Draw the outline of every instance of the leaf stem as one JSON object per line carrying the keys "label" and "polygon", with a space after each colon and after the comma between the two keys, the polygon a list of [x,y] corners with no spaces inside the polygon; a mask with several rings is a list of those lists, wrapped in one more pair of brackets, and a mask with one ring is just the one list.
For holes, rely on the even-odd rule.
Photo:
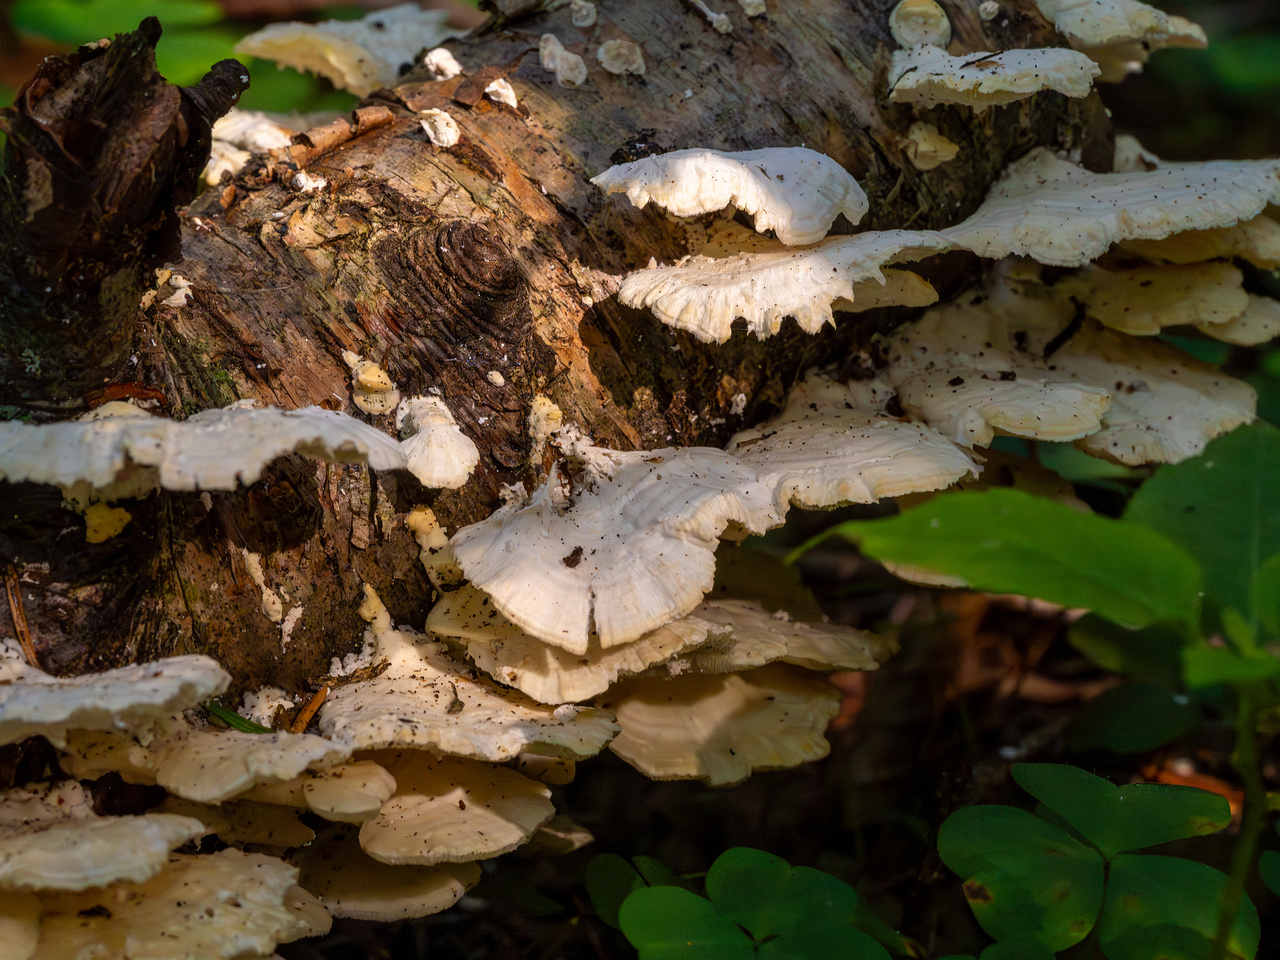
{"label": "leaf stem", "polygon": [[1258,691],[1255,684],[1236,686],[1238,697],[1236,725],[1236,745],[1233,761],[1244,786],[1242,820],[1232,856],[1232,866],[1228,884],[1222,895],[1220,911],[1209,960],[1224,960],[1228,955],[1228,943],[1243,898],[1246,878],[1253,867],[1268,805],[1259,765],[1257,735]]}

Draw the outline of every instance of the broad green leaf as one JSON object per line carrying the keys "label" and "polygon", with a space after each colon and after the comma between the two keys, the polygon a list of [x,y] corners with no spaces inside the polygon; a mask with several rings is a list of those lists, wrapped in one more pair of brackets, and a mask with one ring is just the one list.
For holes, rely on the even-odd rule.
{"label": "broad green leaf", "polygon": [[1107,860],[1121,852],[1140,849],[1168,841],[1216,832],[1230,823],[1230,806],[1223,797],[1194,787],[1158,784],[1130,784],[1118,787],[1104,779],[1068,764],[1024,763],[1012,766],[1012,775],[1022,788],[1060,815],[1084,838],[1098,847]]}
{"label": "broad green leaf", "polygon": [[[1109,943],[1137,931],[1168,925],[1187,928],[1211,939],[1216,929],[1220,907],[1220,898],[1229,880],[1224,873],[1199,862],[1167,856],[1120,854],[1111,863],[1105,902],[1099,924],[1099,940],[1109,957]],[[1256,908],[1246,894],[1232,929],[1228,945],[1235,954],[1247,958],[1254,958],[1260,938],[1260,925]]]}
{"label": "broad green leaf", "polygon": [[718,912],[709,901],[679,886],[658,886],[637,888],[623,903],[619,915],[621,931],[639,952],[640,960],[703,960],[713,957],[723,960],[751,960],[756,956],[754,943],[736,924]]}
{"label": "broad green leaf", "polygon": [[223,19],[223,12],[215,0],[17,0],[11,9],[12,22],[17,29],[62,43],[81,44],[119,33],[136,30],[146,16],[157,16],[166,33],[176,27],[195,27],[211,25]]}
{"label": "broad green leaf", "polygon": [[996,940],[1018,937],[1033,938],[1055,953],[1083,940],[1093,926],[1103,900],[1104,864],[1098,851],[1077,841],[1065,831],[1021,809],[999,805],[965,807],[951,814],[940,828],[937,847],[948,868],[965,878],[964,892],[977,921]]}
{"label": "broad green leaf", "polygon": [[646,884],[650,886],[681,885],[673,871],[662,861],[652,857],[638,855],[632,858],[633,865]]}
{"label": "broad green leaf", "polygon": [[1276,553],[1263,562],[1255,576],[1251,588],[1251,605],[1259,622],[1268,635],[1273,638],[1280,637],[1280,553]]}
{"label": "broad green leaf", "polygon": [[781,858],[750,848],[734,848],[719,856],[708,872],[706,882],[707,894],[719,911],[747,929],[758,940],[779,934],[798,931],[817,923],[848,924],[855,914],[858,898],[851,886],[826,873],[806,867],[791,867]]}
{"label": "broad green leaf", "polygon": [[236,57],[233,48],[244,32],[228,28],[217,27],[207,28],[166,31],[157,47],[157,70],[171,83],[184,86],[197,84],[217,61]]}
{"label": "broad green leaf", "polygon": [[1209,960],[1212,946],[1211,940],[1200,932],[1184,927],[1168,924],[1137,927],[1103,945],[1104,955],[1110,960]]}
{"label": "broad green leaf", "polygon": [[1280,853],[1272,850],[1262,852],[1259,862],[1259,872],[1265,884],[1272,893],[1280,897]]}
{"label": "broad green leaf", "polygon": [[1083,513],[1054,502],[1007,488],[975,492],[946,493],[888,520],[846,521],[822,536],[839,535],[858,544],[863,553],[873,558],[960,578],[976,589],[1028,595],[1074,607],[1086,607],[1125,626],[1142,627],[1161,620],[1190,625],[1197,623],[1200,571],[1189,555],[1160,534],[1136,524]]}
{"label": "broad green leaf", "polygon": [[1211,647],[1204,643],[1186,647],[1182,653],[1184,680],[1189,688],[1202,688],[1216,685],[1269,679],[1280,675],[1280,660],[1263,652],[1249,658],[1227,647]]}
{"label": "broad green leaf", "polygon": [[989,946],[982,952],[980,960],[1053,960],[1053,953],[1042,944],[1037,941],[1026,938],[1015,938],[998,941]]}
{"label": "broad green leaf", "polygon": [[1179,464],[1160,466],[1133,497],[1124,519],[1146,525],[1168,537],[1193,556],[1204,571],[1204,592],[1219,606],[1249,611],[1252,580],[1266,559],[1280,551],[1280,429],[1260,421],[1212,441],[1200,456]]}
{"label": "broad green leaf", "polygon": [[1073,753],[1103,749],[1119,753],[1147,752],[1172,741],[1196,728],[1200,721],[1200,707],[1194,699],[1161,685],[1133,683],[1111,689],[1086,702],[1064,732],[1065,747]]}
{"label": "broad green leaf", "polygon": [[790,930],[759,945],[757,956],[766,960],[891,960],[888,951],[872,937],[848,925],[830,921],[819,921]]}
{"label": "broad green leaf", "polygon": [[1068,633],[1070,643],[1099,665],[1112,672],[1130,675],[1135,679],[1173,685],[1179,681],[1182,674],[1181,651],[1184,641],[1181,635],[1168,625],[1156,624],[1142,630],[1129,630],[1091,613],[1072,624]]}
{"label": "broad green leaf", "polygon": [[595,856],[587,865],[584,877],[584,883],[594,910],[602,921],[615,929],[619,928],[618,914],[622,904],[633,891],[645,887],[644,880],[634,867],[618,854],[606,853]]}

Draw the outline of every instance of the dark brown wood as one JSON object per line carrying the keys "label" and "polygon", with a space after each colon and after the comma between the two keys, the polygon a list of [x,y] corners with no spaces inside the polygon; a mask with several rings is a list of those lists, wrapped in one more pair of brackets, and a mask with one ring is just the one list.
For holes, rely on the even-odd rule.
{"label": "dark brown wood", "polygon": [[[67,670],[186,650],[211,652],[248,687],[269,681],[296,691],[317,687],[330,658],[358,647],[361,584],[374,585],[397,621],[420,624],[432,597],[403,517],[412,504],[428,503],[450,531],[490,513],[502,484],[539,482],[524,424],[532,395],[545,393],[599,442],[622,448],[723,443],[733,432],[768,415],[805,367],[823,360],[864,357],[871,336],[911,314],[893,309],[849,316],[817,337],[802,334],[789,321],[780,336],[761,342],[737,333],[726,345],[706,346],[616,302],[619,277],[652,258],[668,262],[688,253],[689,226],[598,192],[587,180],[612,163],[659,151],[698,146],[732,149],[803,144],[835,157],[859,178],[872,202],[864,227],[940,227],[966,216],[1006,164],[1041,143],[1078,151],[1096,169],[1109,164],[1110,129],[1097,97],[1075,102],[1051,93],[979,114],[958,107],[918,112],[886,102],[889,2],[818,0],[771,3],[768,16],[748,21],[733,6],[734,32],[716,34],[697,10],[680,0],[617,0],[601,6],[596,28],[573,28],[565,9],[517,12],[466,40],[449,43],[467,75],[440,83],[409,75],[397,89],[376,93],[354,117],[296,138],[295,146],[256,163],[232,183],[206,191],[182,217],[182,261],[172,268],[191,281],[189,304],[99,313],[105,345],[94,354],[93,375],[163,397],[163,411],[176,416],[247,397],[286,407],[320,404],[354,413],[344,349],[381,361],[407,396],[438,387],[482,456],[473,480],[457,492],[424,491],[412,477],[284,459],[248,490],[210,496],[161,494],[140,503],[123,535],[93,548],[55,531],[77,524],[46,488],[22,491],[24,527],[0,523],[0,549],[23,570],[33,638],[46,663]],[[973,3],[947,3],[958,52],[1051,44],[1055,36],[1029,0],[1013,0],[996,21],[982,22]],[[962,147],[958,159],[925,173],[913,169],[902,150],[906,129],[922,115]],[[543,32],[553,32],[592,69],[583,88],[562,89],[531,54]],[[261,611],[261,592],[245,571],[245,550],[261,555],[269,583],[300,616],[287,642]],[[641,44],[648,66],[644,77],[616,78],[595,64],[597,44],[618,37]],[[945,296],[972,274],[974,259],[955,253],[921,265]],[[463,134],[453,149],[434,148],[419,125],[418,112],[447,109]],[[476,96],[476,79],[507,75],[520,97],[516,111]],[[89,377],[79,377],[59,393],[60,410],[88,404]],[[24,193],[15,191],[4,212],[8,230],[21,221]],[[293,178],[303,167],[325,187],[302,193]],[[6,402],[44,410],[26,385]],[[364,418],[391,433],[390,415]],[[733,397],[747,396],[746,411],[734,414]]]}

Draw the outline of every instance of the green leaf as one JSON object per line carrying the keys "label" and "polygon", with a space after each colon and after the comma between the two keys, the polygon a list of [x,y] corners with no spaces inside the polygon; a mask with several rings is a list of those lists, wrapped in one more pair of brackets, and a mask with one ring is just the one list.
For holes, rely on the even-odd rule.
{"label": "green leaf", "polygon": [[1166,924],[1160,924],[1135,928],[1108,942],[1102,949],[1108,960],[1209,960],[1212,946],[1211,940],[1202,934],[1189,928]]}
{"label": "green leaf", "polygon": [[207,28],[167,31],[157,46],[157,70],[171,83],[181,85],[193,85],[199,82],[217,61],[235,57],[233,48],[242,35],[242,31],[226,28]]}
{"label": "green leaf", "polygon": [[1264,630],[1272,637],[1280,637],[1280,553],[1276,553],[1263,562],[1255,575],[1251,588],[1251,607]]}
{"label": "green leaf", "polygon": [[1190,625],[1197,623],[1200,573],[1191,557],[1160,534],[1139,525],[1081,513],[1067,506],[1007,488],[943,494],[916,508],[886,520],[845,522],[821,536],[839,535],[856,543],[867,556],[960,578],[976,589],[1028,595],[1074,607],[1086,607],[1125,626],[1142,627],[1161,620]]}
{"label": "green leaf", "polygon": [[639,855],[632,858],[632,862],[636,870],[648,886],[676,886],[681,885],[671,868],[660,860],[647,856]]}
{"label": "green leaf", "polygon": [[213,716],[233,729],[243,732],[261,734],[268,734],[274,732],[271,728],[263,726],[211,700],[204,705],[206,710]]}
{"label": "green leaf", "polygon": [[1022,788],[1060,815],[1084,838],[1098,847],[1107,860],[1121,852],[1140,849],[1168,841],[1212,833],[1222,829],[1230,822],[1230,806],[1223,797],[1194,787],[1158,784],[1130,784],[1120,787],[1069,764],[1023,763],[1012,766],[1012,775]]}
{"label": "green leaf", "polygon": [[1069,442],[1037,442],[1035,447],[1037,458],[1041,464],[1071,482],[1089,482],[1099,480],[1127,479],[1142,476],[1135,468],[1110,462],[1085,453]]}
{"label": "green leaf", "polygon": [[757,956],[769,960],[891,960],[888,951],[874,939],[853,927],[832,921],[819,921],[807,926],[790,930],[759,945]]}
{"label": "green leaf", "polygon": [[1262,852],[1259,862],[1259,872],[1263,881],[1271,892],[1280,897],[1280,853],[1272,850]]}
{"label": "green leaf", "polygon": [[987,947],[981,955],[980,960],[1053,960],[1053,953],[1040,942],[1028,938],[1016,938],[997,941]]}
{"label": "green leaf", "polygon": [[182,26],[191,27],[208,26],[223,19],[223,12],[215,0],[17,0],[10,12],[13,24],[18,30],[64,43],[81,44],[135,29],[146,16],[157,16],[166,31]]}
{"label": "green leaf", "polygon": [[632,892],[645,886],[644,880],[634,867],[622,857],[613,853],[605,853],[594,857],[587,865],[584,877],[584,883],[594,910],[601,920],[609,926],[619,929],[619,911],[623,903]]}
{"label": "green leaf", "polygon": [[1280,429],[1259,421],[1210,442],[1201,456],[1177,464],[1160,466],[1131,500],[1124,519],[1145,524],[1180,545],[1198,561],[1204,572],[1204,591],[1218,606],[1249,610],[1252,581],[1265,560],[1280,550]]}
{"label": "green leaf", "polygon": [[1115,673],[1128,674],[1137,679],[1173,686],[1182,676],[1181,650],[1184,644],[1183,637],[1167,625],[1157,624],[1142,630],[1129,630],[1091,613],[1072,624],[1068,633],[1070,643],[1099,665]]}
{"label": "green leaf", "polygon": [[639,952],[640,960],[704,960],[713,956],[719,960],[752,960],[756,956],[754,943],[736,924],[718,912],[709,901],[680,887],[656,886],[637,889],[623,902],[619,915],[621,931]]}
{"label": "green leaf", "polygon": [[853,888],[829,874],[807,867],[790,867],[785,860],[759,850],[748,848],[733,848],[719,856],[708,872],[706,880],[707,894],[719,911],[747,929],[758,940],[784,933],[794,933],[819,923],[848,924],[855,914],[858,898]]}
{"label": "green leaf", "polygon": [[999,805],[981,805],[959,809],[949,816],[939,830],[938,851],[948,867],[966,879],[963,889],[976,918],[985,931],[997,940],[1018,937],[1033,938],[1055,953],[1083,940],[1093,926],[1103,900],[1104,864],[1098,851],[1077,841],[1065,831],[1021,809]]}
{"label": "green leaf", "polygon": [[[1111,862],[1105,902],[1099,924],[1099,937],[1104,953],[1111,957],[1109,945],[1125,936],[1120,945],[1127,949],[1129,935],[1144,937],[1155,932],[1151,928],[1169,926],[1184,927],[1210,939],[1215,933],[1220,907],[1220,899],[1229,879],[1220,871],[1195,861],[1165,856],[1121,854]],[[1260,924],[1255,906],[1245,893],[1227,945],[1235,954],[1247,958],[1254,958],[1260,938]]]}
{"label": "green leaf", "polygon": [[1184,735],[1197,727],[1200,721],[1199,703],[1186,695],[1156,684],[1132,683],[1113,688],[1086,702],[1064,732],[1064,745],[1069,752],[1085,752],[1102,749],[1120,753],[1137,753],[1151,751]]}
{"label": "green leaf", "polygon": [[1280,675],[1280,660],[1262,652],[1248,658],[1227,647],[1213,647],[1206,644],[1196,644],[1186,648],[1182,653],[1184,679],[1188,687],[1195,689],[1217,685],[1269,679]]}

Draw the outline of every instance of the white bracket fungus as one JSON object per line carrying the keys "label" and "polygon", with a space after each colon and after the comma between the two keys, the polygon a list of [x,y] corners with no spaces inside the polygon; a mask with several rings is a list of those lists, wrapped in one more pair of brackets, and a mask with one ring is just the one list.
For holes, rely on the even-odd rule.
{"label": "white bracket fungus", "polygon": [[374,755],[396,777],[397,791],[383,806],[380,815],[363,823],[359,833],[360,846],[373,858],[387,864],[429,866],[442,863],[462,863],[495,857],[519,848],[555,814],[548,787],[508,768],[467,760],[437,756],[419,751],[382,751]]}
{"label": "white bracket fungus", "polygon": [[1136,0],[1035,0],[1040,12],[1054,23],[1057,30],[1067,37],[1072,46],[1096,60],[1102,68],[1101,79],[1105,82],[1119,82],[1129,73],[1138,72],[1153,51],[1169,47],[1203,48],[1208,44],[1204,29],[1184,18],[1169,14]]}
{"label": "white bracket fungus", "polygon": [[463,581],[464,577],[453,555],[448,536],[429,508],[420,506],[414,508],[406,518],[406,525],[415,537],[420,549],[419,558],[433,587],[455,586]]}
{"label": "white bracket fungus", "polygon": [[401,443],[408,470],[425,486],[432,488],[457,489],[466,483],[479,462],[479,451],[474,442],[463,433],[443,400],[435,396],[408,397],[401,403],[396,415],[396,427],[405,438]]}
{"label": "white bracket fungus", "polygon": [[624,680],[596,703],[616,712],[622,731],[609,748],[651,780],[701,779],[714,786],[735,784],[759,770],[783,769],[826,757],[831,747],[822,734],[839,710],[841,693],[822,678],[792,665],[774,664],[751,671],[722,675],[690,675],[665,678]]}
{"label": "white bracket fungus", "polygon": [[968,106],[979,112],[993,106],[1025,99],[1045,90],[1053,90],[1069,97],[1080,98],[1090,95],[1093,80],[1101,70],[1087,55],[1072,50],[1057,48],[1014,49],[998,53],[979,52],[954,57],[937,47],[925,44],[906,51],[894,51],[889,76],[890,100],[895,103],[914,103],[926,106],[949,103]]}
{"label": "white bracket fungus", "polygon": [[484,593],[467,584],[441,597],[428,616],[426,626],[434,636],[464,644],[469,658],[481,669],[500,682],[513,687],[545,704],[580,702],[602,693],[619,677],[637,674],[684,652],[727,637],[728,631],[692,616],[675,620],[620,646],[602,649],[594,637],[585,653],[574,654],[530,636],[503,617]]}
{"label": "white bracket fungus", "polygon": [[605,70],[616,75],[642,75],[646,72],[642,48],[634,42],[619,39],[607,40],[599,46],[596,53],[597,60]]}
{"label": "white bracket fungus", "polygon": [[111,955],[135,957],[195,957],[210,960],[269,955],[279,943],[328,931],[328,923],[320,924],[314,901],[295,886],[298,870],[275,858],[228,849],[209,856],[174,855],[164,869],[143,883],[122,882],[94,891],[37,894],[42,911],[38,959],[100,956],[104,944],[127,944],[128,952]]}
{"label": "white bracket fungus", "polygon": [[431,48],[457,33],[444,26],[449,16],[443,11],[421,9],[417,4],[408,3],[371,13],[357,21],[329,20],[314,24],[297,22],[274,23],[245,37],[236,44],[236,53],[265,58],[301,71],[315,73],[327,78],[339,89],[348,89],[362,98],[382,87],[392,87],[424,48]]}
{"label": "white bracket fungus", "polygon": [[422,64],[437,82],[450,79],[463,74],[463,68],[449,49],[444,47],[437,47],[424,54]]}
{"label": "white bracket fungus", "polygon": [[226,690],[231,678],[213,659],[202,655],[188,655],[63,679],[14,661],[0,661],[0,744],[12,743],[34,735],[43,735],[56,744],[64,743],[67,730],[121,731],[145,733],[181,711],[197,705]]}
{"label": "white bracket fungus", "polygon": [[881,381],[839,383],[819,374],[811,374],[789,392],[785,408],[777,417],[734,435],[726,449],[758,470],[763,480],[774,487],[779,509],[784,511],[792,504],[808,508],[823,508],[845,503],[873,503],[883,498],[939,489],[982,470],[968,453],[936,431],[889,416],[884,410],[894,391]]}
{"label": "white bracket fungus", "polygon": [[587,652],[592,624],[604,649],[627,643],[693,609],[712,585],[717,539],[731,521],[756,534],[782,522],[773,504],[772,489],[758,480],[755,470],[719,450],[698,447],[621,453],[583,444],[573,451],[588,464],[587,478],[575,485],[569,501],[563,499],[565,479],[557,468],[526,504],[503,507],[487,519],[459,530],[452,539],[454,554],[469,580],[492,597],[497,608],[518,626],[546,642],[576,654]]}
{"label": "white bracket fungus", "polygon": [[343,360],[351,370],[352,380],[353,402],[362,412],[372,415],[379,415],[387,413],[395,408],[400,401],[400,394],[389,374],[376,362],[362,358],[352,351],[344,351],[342,355]]}
{"label": "white bracket fungus", "polygon": [[834,324],[831,305],[837,298],[854,299],[856,282],[883,278],[882,266],[903,260],[919,259],[950,248],[952,244],[943,234],[921,231],[892,230],[829,238],[808,248],[712,258],[695,255],[669,267],[653,267],[627,275],[617,296],[627,306],[648,308],[665,324],[688,331],[704,342],[728,341],[735,317],[745,318],[748,331],[763,339],[779,331],[783,318],[792,316],[803,331],[817,334],[827,322]]}
{"label": "white bracket fungus", "polygon": [[1264,270],[1280,269],[1280,223],[1265,214],[1260,215],[1231,226],[1181,232],[1159,240],[1129,240],[1117,245],[1120,252],[1158,263],[1186,264],[1222,258],[1227,259],[1238,257]]}
{"label": "white bracket fungus", "polygon": [[379,921],[391,921],[422,917],[448,909],[479,881],[482,872],[476,864],[442,864],[430,867],[416,866],[391,867],[370,857],[360,848],[353,830],[336,827],[299,852],[295,859],[300,869],[299,885],[319,898],[326,910],[335,917]]}
{"label": "white bracket fungus", "polygon": [[457,123],[452,116],[443,110],[432,108],[421,112],[420,126],[427,135],[429,142],[434,146],[445,149],[455,146],[459,142],[461,134]]}
{"label": "white bracket fungus", "polygon": [[319,711],[320,730],[334,741],[362,751],[392,747],[415,747],[447,754],[501,763],[536,745],[541,752],[558,756],[585,757],[597,754],[618,730],[609,714],[585,709],[566,717],[521,695],[481,680],[446,655],[442,647],[408,630],[393,628],[387,610],[366,585],[366,601],[360,611],[370,622],[380,655],[390,661],[385,671],[373,680],[355,682],[335,688]]}
{"label": "white bracket fungus", "polygon": [[1249,294],[1247,306],[1241,314],[1225,322],[1195,324],[1200,331],[1216,339],[1229,343],[1244,346],[1253,346],[1268,342],[1280,335],[1280,301],[1271,298]]}
{"label": "white bracket fungus", "polygon": [[1045,148],[1038,148],[1008,168],[976,212],[966,220],[940,232],[983,257],[999,259],[1016,253],[1049,265],[1079,267],[1102,255],[1113,243],[1136,240],[1158,240],[1183,231],[1231,226],[1259,215],[1267,204],[1280,202],[1280,161],[1218,161],[1162,164],[1157,170],[1098,175],[1060,158]]}
{"label": "white bracket fungus", "polygon": [[851,175],[832,158],[803,147],[779,147],[730,153],[701,148],[673,151],[608,168],[590,181],[608,193],[624,192],[637,209],[652,201],[677,217],[693,217],[731,207],[752,215],[757,232],[772,230],[783,243],[794,245],[814,243],[824,237],[839,213],[856,225],[869,208],[866,194]]}
{"label": "white bracket fungus", "polygon": [[511,84],[505,78],[497,78],[484,88],[484,95],[495,102],[516,110],[518,106],[517,94]]}
{"label": "white bracket fungus", "polygon": [[539,49],[540,63],[544,69],[554,74],[560,86],[574,88],[581,86],[587,80],[588,72],[586,64],[582,57],[567,50],[554,34],[546,33],[540,38]]}
{"label": "white bracket fungus", "polygon": [[205,804],[170,796],[157,809],[163,812],[193,818],[203,825],[202,834],[213,834],[226,844],[242,846],[246,844],[253,844],[279,851],[303,846],[314,839],[315,832],[299,820],[297,811],[287,806],[250,800],[234,800],[217,804]]}
{"label": "white bracket fungus", "polygon": [[929,44],[944,48],[950,40],[952,31],[950,21],[942,7],[933,0],[902,0],[894,8],[889,17],[890,32],[899,46],[909,49],[921,44]]}
{"label": "white bracket fungus", "polygon": [[256,482],[269,462],[292,453],[340,463],[367,463],[376,470],[402,469],[407,463],[396,441],[372,427],[345,414],[313,407],[285,411],[276,408],[252,409],[236,406],[202,411],[184,422],[155,417],[112,417],[85,422],[71,421],[34,425],[16,421],[0,422],[0,479],[60,485],[64,490],[80,482],[106,492],[119,483],[125,492],[101,495],[102,500],[145,495],[146,490],[232,490]]}

